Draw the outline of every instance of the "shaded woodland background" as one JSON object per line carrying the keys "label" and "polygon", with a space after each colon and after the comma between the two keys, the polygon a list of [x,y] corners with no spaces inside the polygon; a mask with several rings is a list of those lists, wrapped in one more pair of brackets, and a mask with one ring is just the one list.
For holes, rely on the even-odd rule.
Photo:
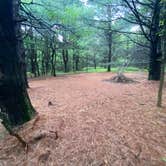
{"label": "shaded woodland background", "polygon": [[[5,165],[62,165],[66,164],[87,165],[129,165],[165,165],[165,121],[165,85],[164,78],[165,74],[166,52],[166,0],[160,0],[75,0],[60,0],[56,1],[48,0],[0,0],[0,117],[1,121],[0,150],[0,164]],[[69,75],[67,74],[80,73],[77,75]],[[90,74],[83,72],[96,72]]]}

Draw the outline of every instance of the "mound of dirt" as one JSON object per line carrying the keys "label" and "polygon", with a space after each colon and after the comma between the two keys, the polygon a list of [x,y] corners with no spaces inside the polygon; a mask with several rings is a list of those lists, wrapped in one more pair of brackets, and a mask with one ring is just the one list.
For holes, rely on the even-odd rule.
{"label": "mound of dirt", "polygon": [[112,77],[111,79],[105,81],[108,81],[118,83],[133,83],[137,82],[133,80],[134,79],[129,78],[122,74],[118,74],[118,75]]}

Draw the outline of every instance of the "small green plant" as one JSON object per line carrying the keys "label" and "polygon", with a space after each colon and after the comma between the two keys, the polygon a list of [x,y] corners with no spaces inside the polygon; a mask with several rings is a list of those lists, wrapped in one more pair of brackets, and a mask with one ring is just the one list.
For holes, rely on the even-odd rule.
{"label": "small green plant", "polygon": [[161,160],[165,162],[166,162],[166,157],[163,157]]}

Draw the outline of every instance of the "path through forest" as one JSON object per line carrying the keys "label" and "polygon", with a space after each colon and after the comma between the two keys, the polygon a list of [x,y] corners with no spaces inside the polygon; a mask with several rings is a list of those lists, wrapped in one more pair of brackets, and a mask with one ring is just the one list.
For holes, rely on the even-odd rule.
{"label": "path through forest", "polygon": [[[15,139],[1,131],[4,135],[0,138],[0,165],[26,165],[33,166],[40,165],[59,166],[63,165],[70,166],[128,166],[164,166],[165,164],[162,160],[166,155],[166,108],[160,109],[156,108],[156,100],[158,85],[156,82],[146,80],[147,78],[145,74],[126,74],[129,77],[139,82],[128,84],[112,83],[104,80],[111,78],[114,74],[106,73],[100,73],[96,74],[84,74],[60,76],[56,78],[50,78],[31,80],[29,92],[34,106],[39,113],[39,119],[33,120],[22,128],[20,133],[29,143],[31,147],[27,155]],[[166,92],[163,99],[165,107],[166,105]],[[37,138],[40,133],[44,134],[43,138]],[[56,130],[58,134],[58,139],[56,139]]]}

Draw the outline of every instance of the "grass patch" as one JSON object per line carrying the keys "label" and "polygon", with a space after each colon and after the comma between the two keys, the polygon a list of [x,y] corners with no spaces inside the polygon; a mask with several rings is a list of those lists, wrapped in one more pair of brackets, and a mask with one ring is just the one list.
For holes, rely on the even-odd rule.
{"label": "grass patch", "polygon": [[[59,75],[67,75],[74,74],[89,73],[98,73],[107,72],[107,68],[101,67],[97,67],[96,69],[93,67],[89,67],[85,68],[81,69],[83,70],[77,71],[71,71],[66,73],[62,71],[57,71],[56,74]],[[142,71],[147,72],[147,70],[146,69],[142,69],[135,67],[129,67],[125,69],[124,72],[138,72]],[[111,70],[111,72],[116,73],[120,70],[119,69],[118,67],[112,67]],[[28,79],[29,78],[33,78],[34,76],[31,72],[27,72]],[[47,76],[51,76],[51,73],[48,73]]]}

